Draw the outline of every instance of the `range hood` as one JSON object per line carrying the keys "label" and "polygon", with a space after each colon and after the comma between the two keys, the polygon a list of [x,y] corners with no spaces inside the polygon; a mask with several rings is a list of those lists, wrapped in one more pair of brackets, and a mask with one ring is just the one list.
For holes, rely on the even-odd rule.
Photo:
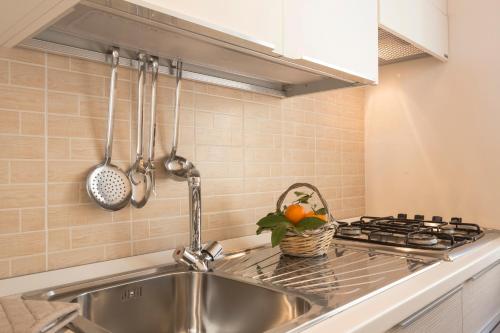
{"label": "range hood", "polygon": [[161,13],[121,0],[86,0],[78,3],[67,13],[30,39],[23,41],[22,46],[96,61],[106,61],[109,50],[114,46],[120,48],[121,65],[134,67],[136,63],[134,59],[139,51],[160,57],[160,72],[164,74],[172,74],[172,60],[182,59],[184,63],[184,78],[281,97],[291,96],[333,89],[364,85],[351,77],[329,73],[303,66],[272,52],[272,48],[257,41],[233,42],[225,34],[224,39],[220,38],[221,32],[207,27],[202,27],[186,20]]}
{"label": "range hood", "polygon": [[432,56],[425,51],[408,42],[385,30],[379,27],[378,32],[378,41],[379,65],[381,66],[399,62]]}

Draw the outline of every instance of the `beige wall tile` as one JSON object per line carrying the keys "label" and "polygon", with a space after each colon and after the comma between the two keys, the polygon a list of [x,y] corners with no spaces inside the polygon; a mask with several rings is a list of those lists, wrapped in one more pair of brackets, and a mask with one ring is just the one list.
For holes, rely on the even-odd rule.
{"label": "beige wall tile", "polygon": [[70,157],[70,139],[62,138],[48,138],[48,144],[47,142],[48,148],[48,159],[50,160],[69,159]]}
{"label": "beige wall tile", "polygon": [[0,234],[15,233],[20,231],[20,224],[19,211],[17,210],[0,210]]}
{"label": "beige wall tile", "polygon": [[80,190],[80,183],[64,183],[60,184],[48,184],[48,204],[50,205],[79,204]]}
{"label": "beige wall tile", "polygon": [[149,236],[154,238],[157,237],[166,236],[174,234],[183,233],[189,233],[189,216],[179,216],[181,217],[170,218],[155,220],[150,221],[149,225],[150,231],[149,229],[150,234]]}
{"label": "beige wall tile", "polygon": [[110,76],[110,71],[111,73],[110,67],[106,64],[93,62],[76,58],[70,58],[70,67],[71,71],[83,73],[88,74],[92,74],[104,76]]}
{"label": "beige wall tile", "polygon": [[48,166],[48,182],[84,182],[89,172],[96,164],[94,161],[49,161]]}
{"label": "beige wall tile", "polygon": [[0,150],[5,156],[9,156],[9,158],[20,159],[44,159],[44,137],[31,137],[25,136],[21,137],[17,136],[7,136],[0,136]]}
{"label": "beige wall tile", "polygon": [[138,255],[148,253],[161,251],[175,248],[176,244],[176,237],[174,236],[152,239],[136,241],[133,244],[133,255]]}
{"label": "beige wall tile", "polygon": [[[104,155],[104,148],[105,142],[104,140],[90,139],[71,139],[71,159],[78,160],[89,160],[97,162],[102,160]],[[114,140],[113,145],[112,156],[114,160],[130,160],[130,141],[122,141]]]}
{"label": "beige wall tile", "polygon": [[48,228],[53,229],[71,226],[76,226],[108,223],[112,222],[112,217],[110,213],[96,206],[95,204],[91,203],[91,204],[48,207]]}
{"label": "beige wall tile", "polygon": [[9,183],[10,179],[10,162],[7,160],[0,160],[0,184],[5,184]]}
{"label": "beige wall tile", "polygon": [[141,220],[149,218],[155,218],[167,216],[176,216],[180,214],[180,201],[177,199],[165,199],[161,200],[148,201],[148,210],[138,209],[132,209],[132,216],[133,220]]}
{"label": "beige wall tile", "polygon": [[195,95],[195,107],[197,110],[201,110],[218,112],[226,114],[238,116],[242,116],[243,112],[243,102],[238,100],[208,95],[200,94]]}
{"label": "beige wall tile", "polygon": [[44,67],[25,64],[12,62],[10,64],[10,80],[11,84],[24,86],[36,88],[43,88],[45,85],[45,69]]}
{"label": "beige wall tile", "polygon": [[44,109],[44,95],[42,90],[24,88],[20,87],[0,86],[0,108],[7,109],[30,111],[42,112]]}
{"label": "beige wall tile", "polygon": [[38,256],[22,257],[24,258],[13,259],[11,265],[11,271],[12,269],[11,276],[17,276],[35,273],[45,271],[46,269],[45,265],[46,261],[46,255],[36,255]]}
{"label": "beige wall tile", "polygon": [[88,248],[61,252],[48,254],[48,269],[51,270],[63,268],[68,267],[77,266],[100,261],[104,260],[104,247],[97,247],[95,248]]}
{"label": "beige wall tile", "polygon": [[45,232],[32,232],[30,233],[19,234],[1,235],[0,238],[0,258],[5,258],[28,255],[32,255],[42,253],[45,251]]}
{"label": "beige wall tile", "polygon": [[132,239],[135,240],[144,239],[149,238],[149,222],[147,221],[134,221],[132,224]]}
{"label": "beige wall tile", "polygon": [[87,95],[104,96],[104,78],[102,77],[96,76],[53,69],[48,69],[48,89],[57,91],[83,94]]}
{"label": "beige wall tile", "polygon": [[55,230],[49,230],[48,233],[48,251],[51,252],[55,252],[70,249],[70,229],[59,229]]}
{"label": "beige wall tile", "polygon": [[106,246],[105,251],[105,256],[106,260],[116,259],[126,257],[128,257],[132,255],[132,244],[129,242],[125,243],[117,244]]}
{"label": "beige wall tile", "polygon": [[15,134],[19,133],[20,129],[20,116],[18,112],[6,111],[4,111],[0,110],[0,134]]}
{"label": "beige wall tile", "polygon": [[73,115],[77,115],[79,111],[79,102],[78,95],[62,93],[54,92],[48,92],[48,112],[53,113]]}
{"label": "beige wall tile", "polygon": [[114,243],[122,242],[130,240],[130,223],[112,223],[114,224],[99,225],[77,228],[73,229],[71,233],[71,239],[72,247],[75,248],[93,246]]}
{"label": "beige wall tile", "polygon": [[21,133],[25,135],[44,135],[45,123],[45,118],[43,114],[37,113],[33,113],[21,112]]}
{"label": "beige wall tile", "polygon": [[41,161],[11,161],[11,183],[43,183],[45,180],[45,162]]}
{"label": "beige wall tile", "polygon": [[[107,98],[94,97],[84,96],[80,96],[80,115],[88,117],[95,117],[107,119],[108,113],[108,106],[109,102]],[[130,103],[126,101],[120,100],[115,101],[115,109],[114,113],[115,119],[120,120],[130,120]]]}
{"label": "beige wall tile", "polygon": [[70,59],[69,57],[57,55],[55,54],[47,54],[47,67],[52,68],[56,68],[65,70],[69,69]]}
{"label": "beige wall tile", "polygon": [[5,48],[1,47],[0,50],[0,58],[2,58],[16,61],[32,63],[41,65],[45,64],[45,54],[43,53],[21,48]]}
{"label": "beige wall tile", "polygon": [[0,61],[0,83],[8,83],[9,77],[9,63],[6,61]]}
{"label": "beige wall tile", "polygon": [[[74,117],[49,114],[48,117],[48,135],[52,137],[67,137],[90,138],[100,138],[104,139],[106,134],[107,122],[102,119],[96,118],[78,117]],[[130,135],[129,122],[116,120],[114,123],[114,138],[118,140],[119,139],[128,140]]]}
{"label": "beige wall tile", "polygon": [[8,260],[2,260],[4,261],[0,261],[0,279],[6,278],[10,276],[10,261]]}
{"label": "beige wall tile", "polygon": [[42,206],[44,203],[44,188],[43,183],[39,185],[0,185],[0,209],[15,208]]}
{"label": "beige wall tile", "polygon": [[23,232],[43,230],[45,227],[45,208],[31,208],[27,209],[21,209],[21,227]]}

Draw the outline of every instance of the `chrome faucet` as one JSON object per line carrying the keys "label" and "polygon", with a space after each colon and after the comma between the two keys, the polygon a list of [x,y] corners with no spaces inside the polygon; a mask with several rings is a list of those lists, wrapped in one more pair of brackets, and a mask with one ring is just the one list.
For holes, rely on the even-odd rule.
{"label": "chrome faucet", "polygon": [[182,62],[178,61],[176,65],[176,87],[174,117],[174,129],[172,149],[164,164],[166,171],[174,180],[181,181],[187,180],[189,192],[190,239],[190,245],[188,248],[184,247],[178,247],[174,252],[173,256],[176,261],[187,265],[191,268],[197,271],[209,271],[209,262],[213,261],[222,254],[222,246],[217,242],[211,242],[202,248],[201,241],[201,179],[200,174],[193,163],[176,154],[177,150],[179,127],[179,115]]}

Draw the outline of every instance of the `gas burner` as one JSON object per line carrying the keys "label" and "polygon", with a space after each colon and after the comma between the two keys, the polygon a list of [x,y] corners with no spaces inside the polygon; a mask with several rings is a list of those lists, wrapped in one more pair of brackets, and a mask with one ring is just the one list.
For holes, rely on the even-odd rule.
{"label": "gas burner", "polygon": [[414,234],[410,234],[408,237],[408,241],[407,239],[408,244],[423,246],[432,246],[437,244],[438,242],[438,238],[434,235],[428,234],[416,233]]}
{"label": "gas burner", "polygon": [[[400,253],[437,257],[449,260],[463,254],[462,248],[475,247],[474,243],[486,236],[491,238],[492,230],[483,230],[479,225],[471,223],[464,223],[460,217],[454,217],[446,221],[440,216],[425,216],[420,214],[412,215],[401,213],[394,216],[376,217],[372,216],[364,216],[356,220],[347,222],[339,221],[338,229],[334,237],[334,243],[348,246],[363,247],[374,250],[394,251]],[[497,236],[500,237],[500,231]]]}
{"label": "gas burner", "polygon": [[339,228],[340,234],[341,234],[345,236],[357,236],[361,234],[361,228],[357,226],[342,226]]}

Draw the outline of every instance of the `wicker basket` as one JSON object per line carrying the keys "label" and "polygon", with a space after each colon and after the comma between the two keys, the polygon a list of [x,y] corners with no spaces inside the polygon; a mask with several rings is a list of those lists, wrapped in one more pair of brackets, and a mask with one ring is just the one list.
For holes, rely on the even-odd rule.
{"label": "wicker basket", "polygon": [[315,230],[307,231],[300,235],[288,232],[280,243],[280,248],[283,254],[299,257],[314,257],[322,255],[326,253],[332,241],[335,231],[336,223],[329,210],[328,205],[317,188],[311,184],[305,183],[295,183],[289,187],[286,191],[282,193],[277,202],[277,210],[281,210],[282,205],[288,193],[292,190],[302,187],[307,187],[315,192],[326,210],[327,221],[324,227]]}

